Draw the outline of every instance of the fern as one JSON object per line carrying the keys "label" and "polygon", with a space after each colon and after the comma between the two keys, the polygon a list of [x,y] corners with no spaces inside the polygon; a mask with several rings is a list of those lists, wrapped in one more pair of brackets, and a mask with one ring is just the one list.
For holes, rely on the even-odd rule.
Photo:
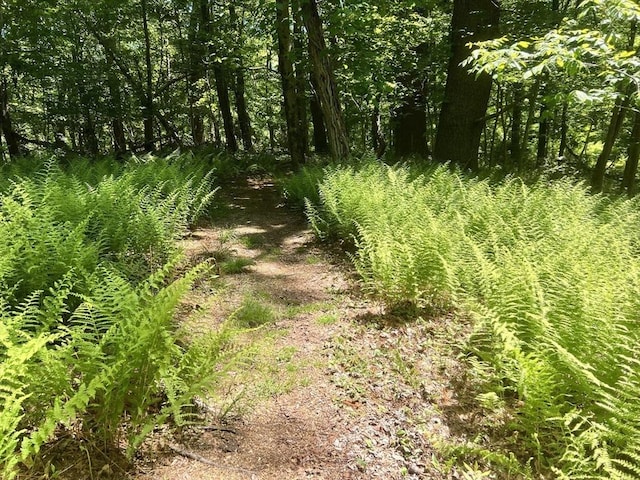
{"label": "fern", "polygon": [[[588,195],[584,186],[566,181],[528,185],[514,178],[495,185],[485,180],[468,179],[444,167],[430,167],[423,171],[406,167],[388,167],[374,162],[360,167],[336,167],[327,170],[318,188],[320,204],[308,203],[307,212],[316,233],[323,238],[354,239],[354,262],[366,288],[391,303],[408,301],[421,305],[456,306],[475,318],[475,330],[469,348],[493,370],[496,384],[488,387],[492,392],[509,391],[519,399],[520,411],[511,428],[521,433],[540,472],[580,478],[630,478],[638,475],[639,391],[633,372],[639,370],[633,353],[639,339],[637,313],[640,309],[639,220],[637,201],[612,200]],[[581,419],[569,428],[564,424],[568,418]]]}

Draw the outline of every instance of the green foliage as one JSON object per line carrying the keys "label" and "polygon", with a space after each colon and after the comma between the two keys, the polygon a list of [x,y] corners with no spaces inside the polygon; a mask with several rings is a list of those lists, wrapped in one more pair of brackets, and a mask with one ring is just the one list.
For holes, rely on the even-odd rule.
{"label": "green foliage", "polygon": [[366,287],[393,304],[408,302],[422,306],[462,309],[475,319],[475,332],[468,348],[493,372],[486,388],[518,411],[507,427],[519,435],[538,472],[578,478],[631,478],[639,472],[640,424],[640,381],[634,352],[640,336],[637,321],[640,276],[638,257],[640,227],[637,201],[614,201],[587,194],[585,187],[567,182],[547,183],[542,181],[530,186],[512,178],[493,186],[487,181],[467,179],[442,166],[419,173],[406,167],[387,167],[375,163],[361,168],[341,167],[328,170],[319,189],[321,204],[308,206],[309,218],[320,237],[352,238],[357,248],[353,259]]}
{"label": "green foliage", "polygon": [[175,240],[204,213],[214,194],[211,176],[198,167],[171,159],[146,159],[122,167],[109,163],[116,173],[90,180],[82,160],[63,169],[53,161],[43,162],[29,177],[16,177],[7,182],[0,198],[0,399],[5,407],[0,413],[0,471],[3,478],[15,478],[19,464],[28,469],[45,443],[52,441],[60,429],[73,430],[76,438],[85,438],[102,445],[127,445],[129,456],[156,424],[171,416],[178,424],[187,421],[184,408],[198,394],[205,392],[222,369],[213,367],[228,353],[228,327],[183,347],[173,322],[175,308],[194,280],[209,270],[204,264],[176,278],[178,258]]}

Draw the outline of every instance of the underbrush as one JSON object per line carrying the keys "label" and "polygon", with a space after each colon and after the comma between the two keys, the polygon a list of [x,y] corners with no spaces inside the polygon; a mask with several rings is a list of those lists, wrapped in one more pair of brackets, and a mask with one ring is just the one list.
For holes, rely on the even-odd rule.
{"label": "underbrush", "polygon": [[[52,159],[5,167],[16,174],[4,180],[0,197],[0,401],[0,477],[9,479],[37,464],[41,449],[49,442],[64,436],[104,447],[124,447],[129,458],[154,427],[170,418],[179,424],[189,420],[186,407],[196,395],[204,394],[221,371],[218,364],[232,352],[228,349],[231,327],[185,342],[173,321],[176,307],[195,279],[211,272],[204,263],[181,274],[180,257],[175,242],[208,211],[215,191],[212,174],[192,158],[179,157],[163,159],[148,157],[121,165],[109,160],[93,162],[81,159],[64,167]],[[45,465],[42,475],[53,475],[56,465]]]}
{"label": "underbrush", "polygon": [[320,203],[308,201],[307,212],[315,231],[322,238],[351,239],[357,248],[353,260],[366,288],[392,305],[407,304],[444,310],[458,309],[475,319],[467,360],[483,390],[477,400],[488,413],[502,412],[505,424],[495,429],[510,436],[501,440],[504,452],[491,452],[482,441],[469,448],[499,471],[507,462],[512,473],[514,453],[522,464],[520,476],[543,475],[548,478],[640,478],[640,362],[637,357],[640,272],[638,260],[640,241],[639,206],[637,200],[615,200],[589,195],[585,187],[566,181],[528,185],[514,178],[497,183],[467,178],[442,166],[420,170],[373,163],[356,167],[335,167],[326,170],[318,191]]}

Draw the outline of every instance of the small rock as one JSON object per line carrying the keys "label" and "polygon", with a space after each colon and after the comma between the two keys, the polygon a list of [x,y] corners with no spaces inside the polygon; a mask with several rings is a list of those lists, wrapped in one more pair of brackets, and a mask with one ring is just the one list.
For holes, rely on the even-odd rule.
{"label": "small rock", "polygon": [[420,475],[424,472],[423,468],[413,463],[408,466],[407,470],[409,474],[414,475]]}

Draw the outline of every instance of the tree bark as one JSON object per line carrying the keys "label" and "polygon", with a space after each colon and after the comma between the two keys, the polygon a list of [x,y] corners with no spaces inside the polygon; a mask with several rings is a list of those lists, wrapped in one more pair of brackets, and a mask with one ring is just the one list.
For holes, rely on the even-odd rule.
{"label": "tree bark", "polygon": [[460,166],[474,170],[478,170],[478,154],[492,82],[491,78],[488,74],[474,75],[460,64],[472,53],[467,43],[492,39],[498,35],[499,27],[500,6],[498,0],[454,0],[452,23],[452,50],[449,62],[444,99],[440,115],[435,144],[434,157],[439,161],[451,161]]}
{"label": "tree bark", "polygon": [[562,159],[564,156],[567,148],[568,134],[568,102],[565,100],[563,103],[561,116],[560,139],[560,143],[558,153],[558,159]]}
{"label": "tree bark", "polygon": [[227,72],[222,63],[218,62],[213,65],[213,70],[216,86],[219,108],[222,116],[226,142],[226,148],[229,152],[234,153],[238,151],[238,145],[235,135],[233,119],[231,108],[227,78],[226,76]]}
{"label": "tree bark", "polygon": [[317,92],[317,85],[313,73],[310,71],[310,82],[312,89],[310,103],[310,110],[313,128],[313,140],[315,153],[321,154],[325,154],[329,153],[328,144],[324,119]]}
{"label": "tree bark", "polygon": [[634,114],[634,120],[629,147],[628,148],[628,156],[624,172],[622,186],[629,196],[635,195],[637,190],[636,177],[640,155],[640,112],[636,111]]}
{"label": "tree bark", "polygon": [[374,106],[371,118],[371,130],[372,146],[377,158],[381,158],[385,153],[387,145],[381,130],[380,100],[381,95],[377,94],[374,100]]}
{"label": "tree bark", "polygon": [[151,55],[151,47],[150,34],[148,24],[147,0],[141,0],[141,5],[145,51],[144,55],[146,76],[145,79],[145,87],[142,108],[144,132],[144,147],[147,152],[155,150],[153,116],[154,118],[153,89],[152,81],[153,69]]}
{"label": "tree bark", "polygon": [[623,123],[626,111],[630,102],[630,97],[625,95],[624,100],[621,96],[616,100],[605,138],[604,144],[593,171],[591,181],[593,191],[598,192],[602,191],[604,184],[604,179],[608,163],[615,143]]}
{"label": "tree bark", "polygon": [[537,148],[536,161],[538,167],[543,165],[547,155],[547,149],[549,129],[548,108],[544,100],[540,108],[539,119],[539,124]]}
{"label": "tree bark", "polygon": [[513,98],[513,104],[511,130],[510,144],[509,148],[511,159],[516,168],[520,169],[522,158],[521,140],[522,126],[522,106],[524,98],[522,85],[518,84],[514,85]]}
{"label": "tree bark", "polygon": [[189,37],[189,72],[187,77],[188,81],[189,117],[191,130],[191,134],[194,145],[197,146],[204,144],[204,113],[202,107],[198,105],[201,95],[199,84],[205,77],[206,38],[206,28],[205,23],[209,21],[209,8],[207,0],[194,0],[192,7]]}
{"label": "tree bark", "polygon": [[300,133],[302,136],[301,141],[306,156],[309,151],[309,126],[307,101],[307,74],[308,72],[307,63],[304,57],[303,26],[304,21],[303,19],[299,0],[291,0],[291,6],[293,21],[293,46],[295,78],[295,87],[297,94],[297,117],[300,124]]}
{"label": "tree bark", "polygon": [[305,148],[302,140],[301,123],[298,106],[299,96],[296,90],[295,74],[292,59],[291,19],[288,0],[276,0],[276,27],[278,38],[278,67],[281,78],[283,94],[283,99],[287,130],[287,141],[290,155],[293,162],[296,166],[305,162]]}
{"label": "tree bark", "polygon": [[116,157],[121,157],[126,151],[126,140],[124,128],[124,123],[122,119],[122,102],[120,81],[118,78],[116,73],[112,71],[112,62],[108,62],[107,67],[109,72],[107,81],[111,100],[111,117],[111,124],[113,140],[113,146]]}
{"label": "tree bark", "polygon": [[18,136],[14,130],[9,110],[8,86],[6,78],[3,77],[0,83],[0,126],[6,142],[10,158],[14,159],[20,156],[21,150]]}
{"label": "tree bark", "polygon": [[398,106],[394,109],[391,120],[391,124],[393,133],[393,142],[394,152],[397,157],[403,157],[414,155],[424,157],[427,155],[426,120],[426,98],[422,90],[421,79],[414,78],[410,75],[405,75],[398,80],[407,92]]}
{"label": "tree bark", "polygon": [[346,159],[349,155],[349,142],[333,69],[326,45],[322,23],[318,10],[316,0],[302,0],[302,12],[309,39],[309,53],[314,76],[316,81],[318,94],[327,132],[330,153],[335,160]]}
{"label": "tree bark", "polygon": [[[234,87],[235,103],[242,140],[245,151],[253,151],[253,147],[251,121],[248,112],[245,93],[245,86],[244,67],[241,53],[239,53],[235,70],[235,78]],[[242,33],[241,28],[238,24],[236,11],[234,6],[230,3],[229,8],[229,12],[232,25],[235,29],[238,29],[238,35],[240,39],[240,43],[242,43]]]}

